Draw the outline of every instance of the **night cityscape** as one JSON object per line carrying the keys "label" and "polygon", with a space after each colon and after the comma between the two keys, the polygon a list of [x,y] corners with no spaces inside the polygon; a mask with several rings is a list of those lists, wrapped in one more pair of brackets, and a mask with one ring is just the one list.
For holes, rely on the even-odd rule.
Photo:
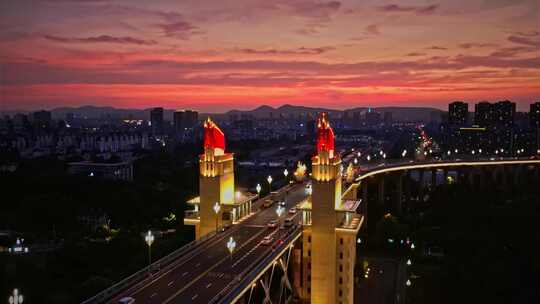
{"label": "night cityscape", "polygon": [[540,76],[540,3],[536,0],[404,1],[248,0],[215,1],[28,0],[0,2],[0,303],[130,303],[311,303],[315,304],[540,303]]}

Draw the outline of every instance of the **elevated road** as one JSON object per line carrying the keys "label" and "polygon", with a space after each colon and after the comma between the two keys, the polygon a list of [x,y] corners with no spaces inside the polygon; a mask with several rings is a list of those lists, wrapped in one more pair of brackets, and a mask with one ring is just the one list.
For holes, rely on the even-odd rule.
{"label": "elevated road", "polygon": [[[216,303],[223,296],[227,295],[236,281],[240,282],[247,270],[257,266],[257,261],[282,247],[283,240],[287,239],[292,232],[298,232],[297,226],[286,229],[267,227],[267,223],[277,218],[276,210],[277,202],[271,207],[260,210],[228,230],[219,233],[208,240],[190,250],[190,254],[178,259],[174,264],[159,272],[154,274],[152,279],[143,286],[138,285],[128,289],[116,295],[111,302],[114,303],[123,297],[133,297],[137,303]],[[299,216],[288,214],[288,210],[307,196],[303,183],[286,189],[280,189],[277,195],[284,197],[286,210],[281,217],[281,222],[288,217],[295,217],[295,222],[299,224]],[[237,245],[232,257],[225,245],[229,237],[233,237]],[[271,244],[265,245],[260,242],[270,234],[273,238]],[[253,206],[257,209],[261,208],[262,202],[258,200]]]}
{"label": "elevated road", "polygon": [[[288,217],[294,217],[295,225],[289,229],[271,228],[267,227],[268,222],[277,218],[276,210],[277,204],[267,209],[262,209],[262,199],[253,204],[254,213],[228,230],[220,232],[190,246],[159,271],[121,289],[107,293],[113,295],[105,299],[97,297],[83,303],[116,303],[121,297],[132,297],[139,303],[229,303],[238,300],[239,296],[247,291],[253,282],[257,281],[264,272],[275,263],[278,257],[301,235],[300,216],[288,214],[289,209],[307,197],[304,183],[280,189],[276,196],[284,198],[286,211],[281,217],[281,221]],[[540,159],[490,158],[491,159],[461,160],[437,160],[418,162],[398,160],[365,166],[355,180],[356,184],[369,176],[403,170],[454,168],[466,166],[511,165],[540,165]],[[226,247],[226,242],[232,236],[238,244],[231,258]],[[269,235],[274,238],[270,245],[261,244],[264,237]]]}

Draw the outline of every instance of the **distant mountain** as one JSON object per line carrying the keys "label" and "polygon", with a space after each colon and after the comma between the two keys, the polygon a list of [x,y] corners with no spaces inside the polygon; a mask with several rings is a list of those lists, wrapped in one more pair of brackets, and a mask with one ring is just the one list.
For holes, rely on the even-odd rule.
{"label": "distant mountain", "polygon": [[[223,113],[199,113],[199,119],[204,119],[209,116],[217,120],[227,120],[233,115],[241,117],[242,114],[258,118],[267,118],[271,116],[276,118],[282,115],[286,117],[304,115],[310,114],[314,116],[321,112],[327,112],[332,117],[338,117],[342,115],[344,111],[355,112],[363,112],[368,111],[368,107],[360,107],[343,110],[330,109],[326,108],[298,106],[286,104],[276,108],[266,105],[260,106],[252,110],[233,110]],[[80,117],[86,117],[91,119],[108,118],[120,118],[149,119],[151,109],[125,109],[110,107],[84,106],[80,107],[62,107],[51,110],[53,118],[58,119],[64,119],[69,112]],[[439,117],[443,111],[439,109],[426,107],[373,107],[372,110],[382,113],[392,112],[393,121],[429,121],[434,117]],[[170,109],[164,109],[164,115],[166,120],[172,121],[174,110]]]}

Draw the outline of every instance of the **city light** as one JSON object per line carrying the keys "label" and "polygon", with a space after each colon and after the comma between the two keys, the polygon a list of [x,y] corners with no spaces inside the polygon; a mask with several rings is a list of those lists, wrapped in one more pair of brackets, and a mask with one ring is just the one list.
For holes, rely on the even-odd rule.
{"label": "city light", "polygon": [[18,289],[14,289],[11,296],[9,298],[9,304],[19,304],[23,303],[23,299],[24,301],[23,295],[19,293]]}
{"label": "city light", "polygon": [[412,284],[410,280],[411,279],[407,279],[406,284],[406,286],[411,286]]}
{"label": "city light", "polygon": [[281,205],[277,205],[279,206],[276,209],[276,213],[278,217],[279,218],[282,214],[284,210],[284,209]]}
{"label": "city light", "polygon": [[232,235],[226,245],[228,250],[230,254],[231,259],[232,261],[232,255],[234,251],[236,246],[236,242],[233,238]]}
{"label": "city light", "polygon": [[[148,246],[148,252],[149,268],[151,264],[151,246],[154,241],[154,236],[151,231],[152,230],[148,230],[148,231],[145,237],[145,241]],[[149,270],[150,272],[150,267]]]}
{"label": "city light", "polygon": [[256,186],[257,195],[258,194],[260,194],[261,189],[262,189],[260,184],[258,183]]}
{"label": "city light", "polygon": [[371,159],[370,155],[369,155],[366,157],[367,161],[370,161]]}
{"label": "city light", "polygon": [[289,173],[287,169],[284,169],[283,173],[285,177],[286,179]]}
{"label": "city light", "polygon": [[271,192],[271,184],[273,180],[271,176],[270,175],[267,177],[267,181],[269,185],[269,192]]}
{"label": "city light", "polygon": [[407,153],[407,150],[403,150],[402,155],[401,153],[402,157],[405,157]]}
{"label": "city light", "polygon": [[356,165],[358,164],[358,159],[356,158],[355,157],[353,162],[355,166]]}
{"label": "city light", "polygon": [[411,260],[409,258],[406,263],[408,266],[411,266],[412,264]]}

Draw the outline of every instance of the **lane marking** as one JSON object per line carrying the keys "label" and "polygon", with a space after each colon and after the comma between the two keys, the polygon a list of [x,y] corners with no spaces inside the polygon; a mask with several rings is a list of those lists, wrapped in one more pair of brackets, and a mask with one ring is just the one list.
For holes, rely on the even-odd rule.
{"label": "lane marking", "polygon": [[169,281],[168,286],[171,286],[174,282],[174,280],[170,282]]}
{"label": "lane marking", "polygon": [[158,294],[156,293],[154,293],[149,297],[152,298]]}
{"label": "lane marking", "polygon": [[182,276],[185,276],[189,273],[187,271],[183,273]]}
{"label": "lane marking", "polygon": [[[168,298],[164,301],[161,303],[165,304],[170,302],[180,294],[197,282],[199,280],[205,276],[216,268],[225,261],[229,260],[230,256],[229,255],[225,255],[222,259],[217,262],[204,272],[192,280],[182,288]],[[251,237],[238,248],[235,252],[238,252],[243,248],[249,244],[255,239],[261,235],[265,230],[261,230]],[[197,294],[195,297],[198,296]]]}
{"label": "lane marking", "polygon": [[190,299],[195,300],[198,296],[198,294],[196,294]]}
{"label": "lane marking", "polygon": [[208,283],[210,284],[206,285],[207,290],[212,284],[213,283]]}

